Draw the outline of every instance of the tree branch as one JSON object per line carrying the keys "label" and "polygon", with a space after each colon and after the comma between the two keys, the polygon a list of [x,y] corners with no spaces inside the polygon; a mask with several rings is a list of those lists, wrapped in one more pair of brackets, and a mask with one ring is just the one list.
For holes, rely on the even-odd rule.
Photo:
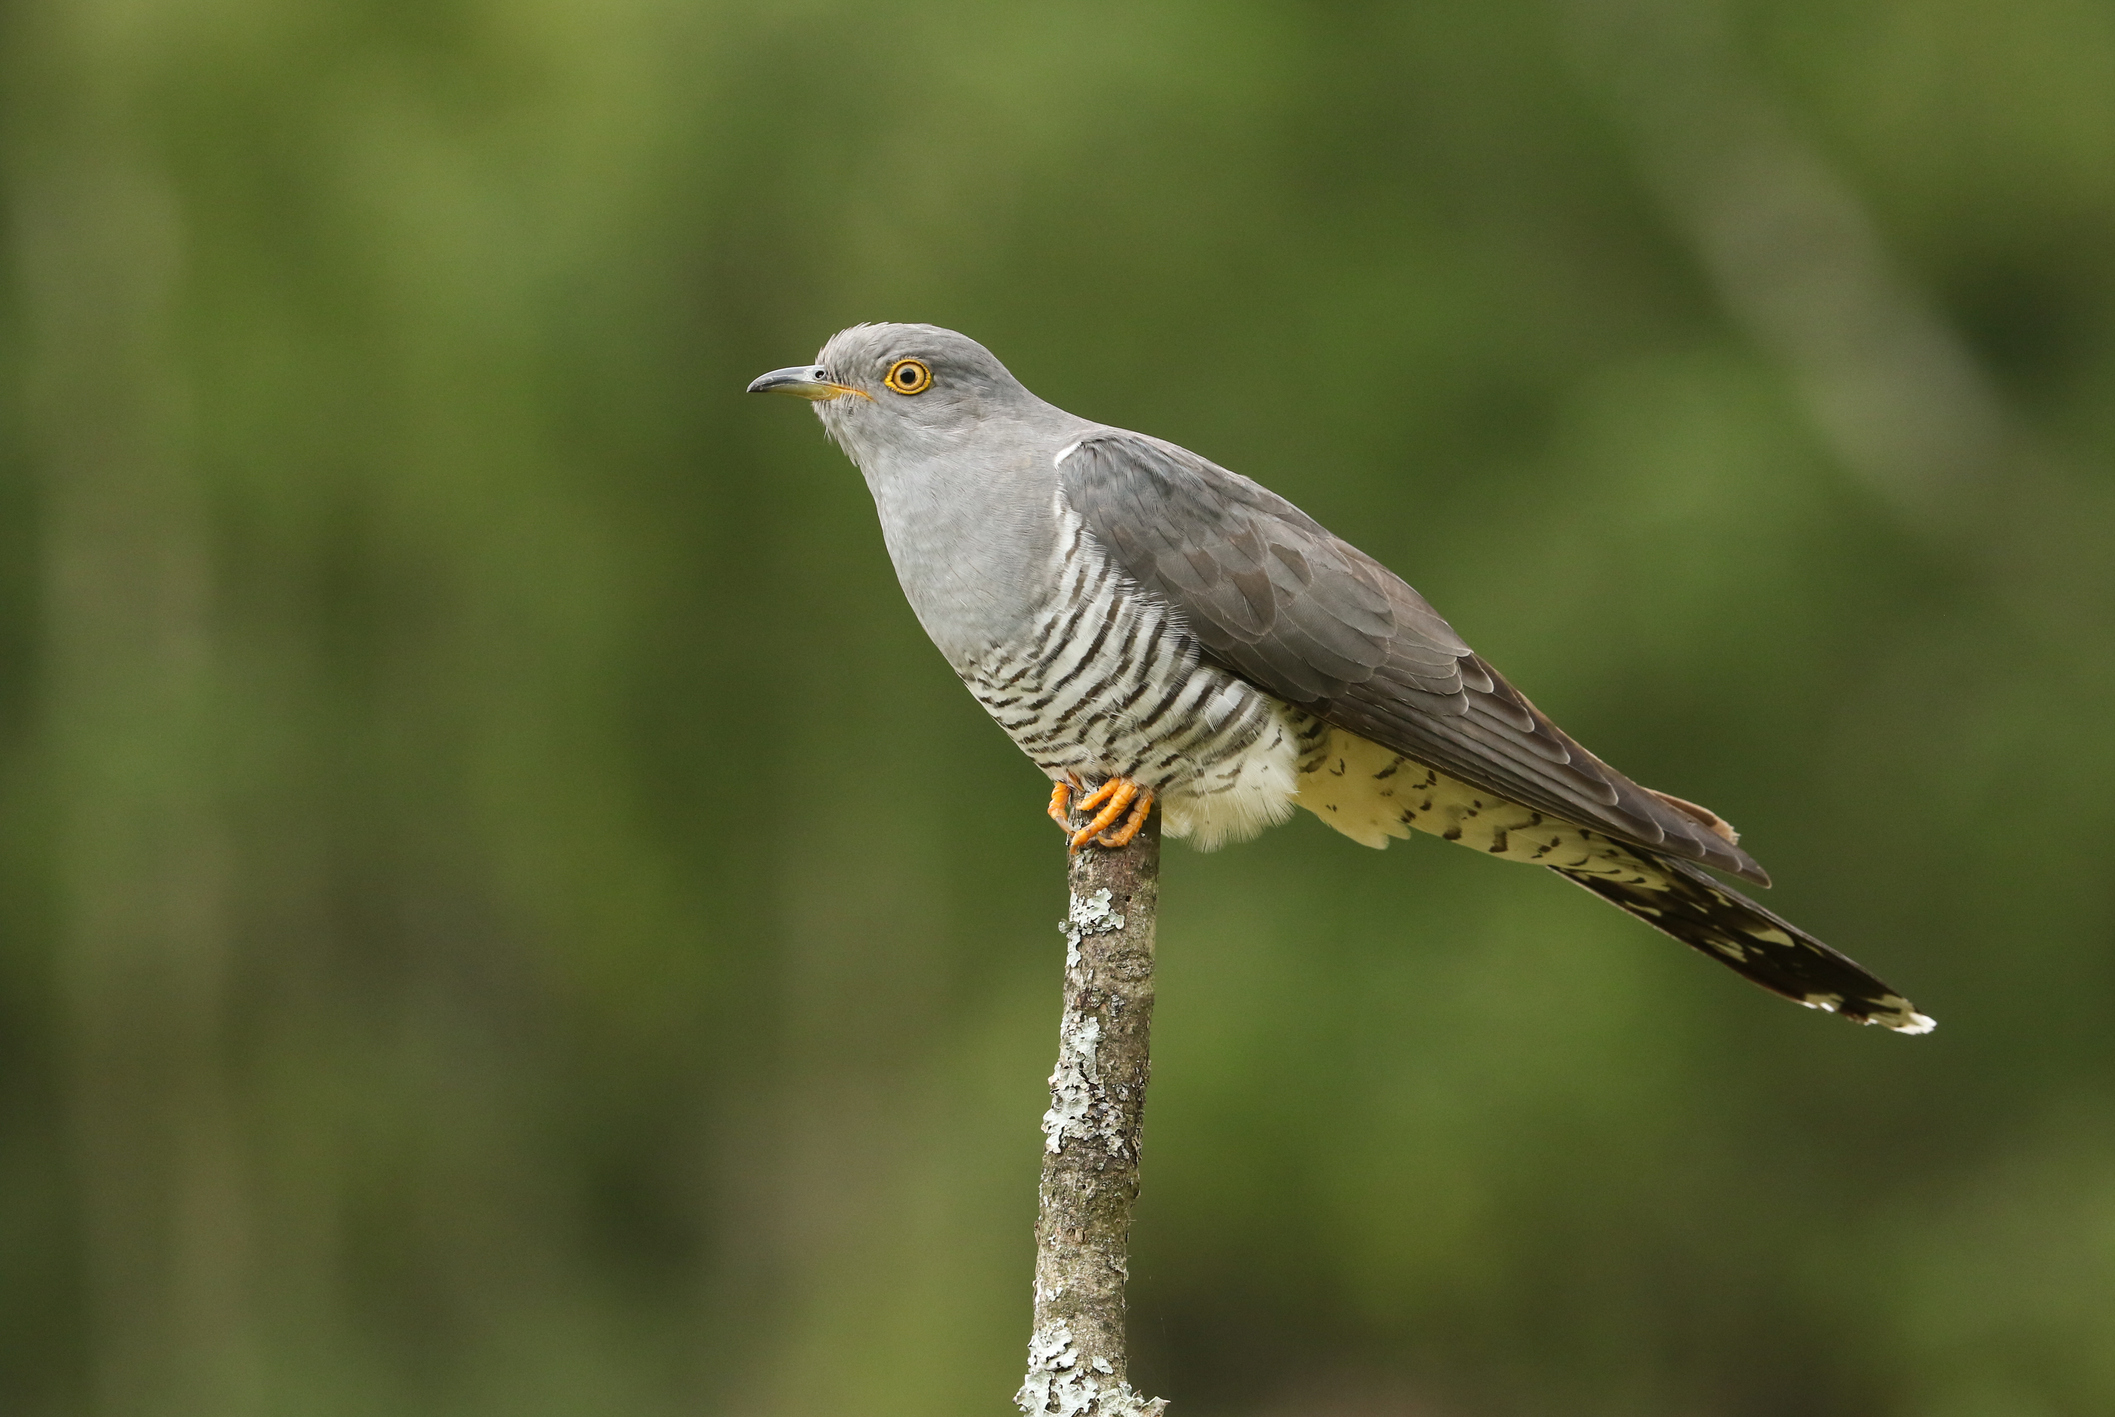
{"label": "tree branch", "polygon": [[1130,845],[1113,851],[1091,844],[1070,857],[1066,966],[1059,1058],[1051,1079],[1051,1105],[1042,1122],[1046,1142],[1040,1187],[1032,1333],[1027,1376],[1014,1401],[1023,1413],[1081,1417],[1159,1417],[1167,1400],[1141,1398],[1128,1384],[1125,1303],[1131,1209],[1137,1193],[1143,1112],[1147,1088],[1160,844],[1158,808]]}

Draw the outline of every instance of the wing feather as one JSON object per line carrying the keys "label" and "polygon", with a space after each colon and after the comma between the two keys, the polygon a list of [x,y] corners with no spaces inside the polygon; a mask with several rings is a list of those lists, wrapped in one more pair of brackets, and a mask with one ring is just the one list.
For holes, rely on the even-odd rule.
{"label": "wing feather", "polygon": [[1083,437],[1058,464],[1064,494],[1093,535],[1133,579],[1170,601],[1209,657],[1264,689],[1334,724],[1493,793],[1643,847],[1767,883],[1768,877],[1749,855],[1715,829],[1609,767],[1572,740],[1472,650],[1412,587],[1272,492],[1177,446],[1136,434],[1112,430]]}

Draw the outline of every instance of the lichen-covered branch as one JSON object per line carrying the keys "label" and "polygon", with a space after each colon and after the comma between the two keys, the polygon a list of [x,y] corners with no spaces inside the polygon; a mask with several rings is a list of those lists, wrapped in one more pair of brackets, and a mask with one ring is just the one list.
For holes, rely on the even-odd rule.
{"label": "lichen-covered branch", "polygon": [[1024,1413],[1062,1417],[1155,1417],[1166,1410],[1166,1399],[1143,1399],[1128,1384],[1124,1305],[1131,1209],[1139,1187],[1140,1139],[1148,1078],[1160,838],[1158,809],[1129,846],[1114,851],[1090,844],[1071,857],[1065,980],[1058,1063],[1052,1075],[1036,1237],[1034,1320],[1026,1379],[1014,1401]]}

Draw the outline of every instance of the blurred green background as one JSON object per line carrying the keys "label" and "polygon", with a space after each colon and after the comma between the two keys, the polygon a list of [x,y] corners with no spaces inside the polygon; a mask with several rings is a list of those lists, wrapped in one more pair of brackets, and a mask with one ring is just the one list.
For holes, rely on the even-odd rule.
{"label": "blurred green background", "polygon": [[1180,441],[1274,486],[1402,572],[1567,728],[1631,774],[1727,814],[1781,882],[1770,902],[1876,969],[1942,1022],[1922,1041],[1857,1029],[1772,999],[1552,878],[1418,840],[1374,856],[1306,820],[1216,856],[1168,853],[1154,1090],[1133,1273],[1134,1376],[1190,1414],[2018,1417],[2115,1412],[2115,293],[2115,11],[2102,0],[1512,0],[846,5],[807,0],[7,0],[0,32],[0,1410],[16,1417],[998,1414],[1022,1371],[1043,1082],[1054,1057],[1063,861],[1037,776],[955,683],[902,604],[860,480],[801,407],[740,392],[855,320],[930,320],[972,332],[1059,405]]}

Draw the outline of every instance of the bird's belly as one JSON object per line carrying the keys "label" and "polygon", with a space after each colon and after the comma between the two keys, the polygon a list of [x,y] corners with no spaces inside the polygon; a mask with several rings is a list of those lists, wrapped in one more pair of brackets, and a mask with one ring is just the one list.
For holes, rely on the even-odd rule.
{"label": "bird's belly", "polygon": [[1257,699],[1265,715],[1263,730],[1244,743],[1216,755],[1195,759],[1192,771],[1163,789],[1163,828],[1168,836],[1189,839],[1199,850],[1211,850],[1227,842],[1245,840],[1290,817],[1296,801],[1300,764],[1317,750],[1327,726],[1236,679],[1237,692]]}
{"label": "bird's belly", "polygon": [[1094,784],[1111,777],[1127,777],[1160,796],[1165,832],[1206,849],[1251,835],[1291,814],[1301,762],[1319,749],[1324,726],[1201,657],[1198,643],[1161,608],[1137,595],[1084,593],[1059,603],[1018,647],[995,647],[957,670],[976,698],[1048,777]]}

